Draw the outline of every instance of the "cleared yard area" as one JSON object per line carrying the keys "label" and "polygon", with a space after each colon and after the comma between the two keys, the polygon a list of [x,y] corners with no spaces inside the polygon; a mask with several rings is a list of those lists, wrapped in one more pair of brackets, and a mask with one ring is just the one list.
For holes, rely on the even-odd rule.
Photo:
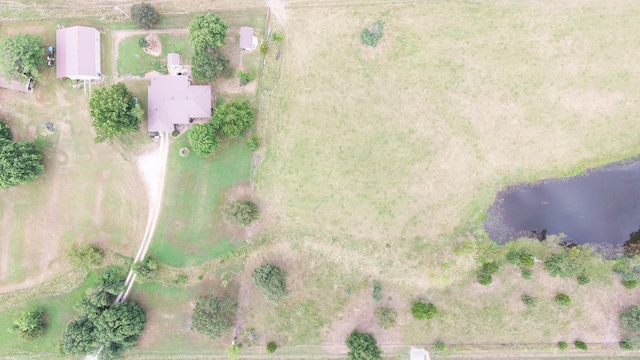
{"label": "cleared yard area", "polygon": [[229,231],[219,215],[218,207],[226,191],[240,182],[247,182],[251,176],[251,155],[243,139],[223,142],[221,149],[209,158],[203,159],[192,151],[186,158],[179,155],[180,148],[189,147],[187,134],[183,134],[171,144],[164,202],[155,236],[148,254],[156,257],[164,263],[175,266],[185,266],[197,264],[216,258],[234,249],[240,242],[231,240],[234,236],[233,231]]}
{"label": "cleared yard area", "polygon": [[[532,282],[521,279],[516,271],[505,266],[488,288],[474,281],[478,248],[487,249],[481,221],[497,190],[512,182],[578,174],[588,167],[635,155],[640,151],[638,118],[640,63],[634,60],[640,49],[637,20],[640,10],[636,2],[623,0],[606,3],[490,2],[434,2],[426,4],[309,7],[292,4],[287,8],[287,39],[283,52],[282,74],[274,92],[263,94],[260,128],[268,149],[257,173],[256,183],[265,218],[274,223],[275,243],[257,253],[248,261],[244,279],[250,285],[250,272],[263,261],[273,261],[289,268],[291,295],[278,309],[268,304],[251,286],[241,302],[244,321],[263,335],[276,336],[287,344],[315,343],[327,345],[327,351],[345,351],[344,338],[355,326],[374,332],[382,344],[432,344],[439,339],[452,344],[551,344],[564,339],[617,345],[617,312],[637,299],[638,290],[628,291],[613,280],[578,287],[574,279],[549,278],[537,264]],[[399,331],[382,331],[372,319],[371,280],[381,280],[385,299],[399,309]],[[442,311],[432,322],[410,319],[409,302],[419,297],[434,302]],[[359,33],[378,19],[385,21],[385,34],[376,48],[361,46]],[[553,293],[564,291],[575,299],[571,309],[564,311],[550,301]],[[541,298],[539,308],[527,310],[518,298],[526,290]]]}
{"label": "cleared yard area", "polygon": [[175,52],[181,54],[183,63],[189,64],[192,55],[192,51],[189,45],[188,35],[184,34],[157,34],[162,47],[162,52],[159,56],[152,55],[144,51],[139,45],[140,39],[146,38],[146,35],[136,35],[130,36],[124,39],[119,43],[118,64],[118,75],[123,76],[130,75],[143,77],[148,72],[156,71],[162,74],[167,74],[167,54]]}

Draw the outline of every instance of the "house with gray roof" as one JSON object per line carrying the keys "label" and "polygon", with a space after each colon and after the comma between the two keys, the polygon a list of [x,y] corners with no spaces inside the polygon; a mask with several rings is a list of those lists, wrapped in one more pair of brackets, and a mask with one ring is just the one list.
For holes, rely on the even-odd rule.
{"label": "house with gray roof", "polygon": [[57,78],[69,78],[75,80],[99,80],[101,77],[101,55],[100,32],[94,28],[82,26],[60,28],[56,32],[56,74]]}
{"label": "house with gray roof", "polygon": [[205,118],[211,118],[212,92],[211,86],[207,85],[191,85],[190,81],[188,76],[180,75],[159,75],[151,78],[150,84],[148,88],[148,132],[172,132],[175,128],[175,124],[190,124],[192,119]]}

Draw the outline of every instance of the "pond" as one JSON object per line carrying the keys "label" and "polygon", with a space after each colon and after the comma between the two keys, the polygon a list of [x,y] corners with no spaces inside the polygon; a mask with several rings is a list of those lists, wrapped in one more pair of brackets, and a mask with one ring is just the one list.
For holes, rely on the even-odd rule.
{"label": "pond", "polygon": [[523,184],[510,187],[498,194],[495,201],[488,210],[484,225],[491,238],[500,243],[525,236],[536,237],[543,239],[550,234],[566,234],[566,243],[585,244],[593,244],[596,248],[615,249],[629,240],[640,236],[640,158],[633,161],[617,163],[589,171],[586,175],[565,179],[553,179],[543,180],[533,184]]}

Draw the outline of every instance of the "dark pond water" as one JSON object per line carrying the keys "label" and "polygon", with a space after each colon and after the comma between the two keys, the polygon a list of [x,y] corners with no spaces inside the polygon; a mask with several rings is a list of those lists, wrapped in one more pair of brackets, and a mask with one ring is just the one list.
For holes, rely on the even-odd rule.
{"label": "dark pond water", "polygon": [[618,163],[590,171],[587,175],[561,180],[545,180],[532,184],[513,186],[499,193],[495,201],[488,211],[488,215],[484,225],[493,241],[503,242],[523,236],[536,236],[540,238],[547,234],[558,234],[563,233],[567,236],[565,240],[580,244],[591,243],[597,246],[617,247],[629,240],[631,236],[637,237],[640,226],[640,159],[632,162]]}

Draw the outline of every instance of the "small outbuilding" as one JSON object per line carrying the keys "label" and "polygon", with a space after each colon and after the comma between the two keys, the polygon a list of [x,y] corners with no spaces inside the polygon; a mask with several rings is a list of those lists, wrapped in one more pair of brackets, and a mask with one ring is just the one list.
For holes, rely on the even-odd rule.
{"label": "small outbuilding", "polygon": [[239,45],[242,50],[246,50],[250,51],[255,49],[258,45],[258,38],[254,34],[254,29],[250,27],[240,27],[240,38]]}
{"label": "small outbuilding", "polygon": [[69,78],[75,80],[99,80],[101,77],[101,55],[100,32],[94,28],[82,26],[60,28],[56,32],[56,51],[57,55],[56,64],[56,74],[57,78]]}
{"label": "small outbuilding", "polygon": [[159,75],[151,78],[151,82],[148,88],[148,132],[170,132],[174,130],[176,124],[187,124],[191,123],[191,119],[211,117],[212,93],[211,85],[191,85],[188,76]]}
{"label": "small outbuilding", "polygon": [[183,70],[183,68],[180,54],[176,53],[169,53],[167,56],[167,63],[168,73],[171,75],[176,75],[180,74]]}

